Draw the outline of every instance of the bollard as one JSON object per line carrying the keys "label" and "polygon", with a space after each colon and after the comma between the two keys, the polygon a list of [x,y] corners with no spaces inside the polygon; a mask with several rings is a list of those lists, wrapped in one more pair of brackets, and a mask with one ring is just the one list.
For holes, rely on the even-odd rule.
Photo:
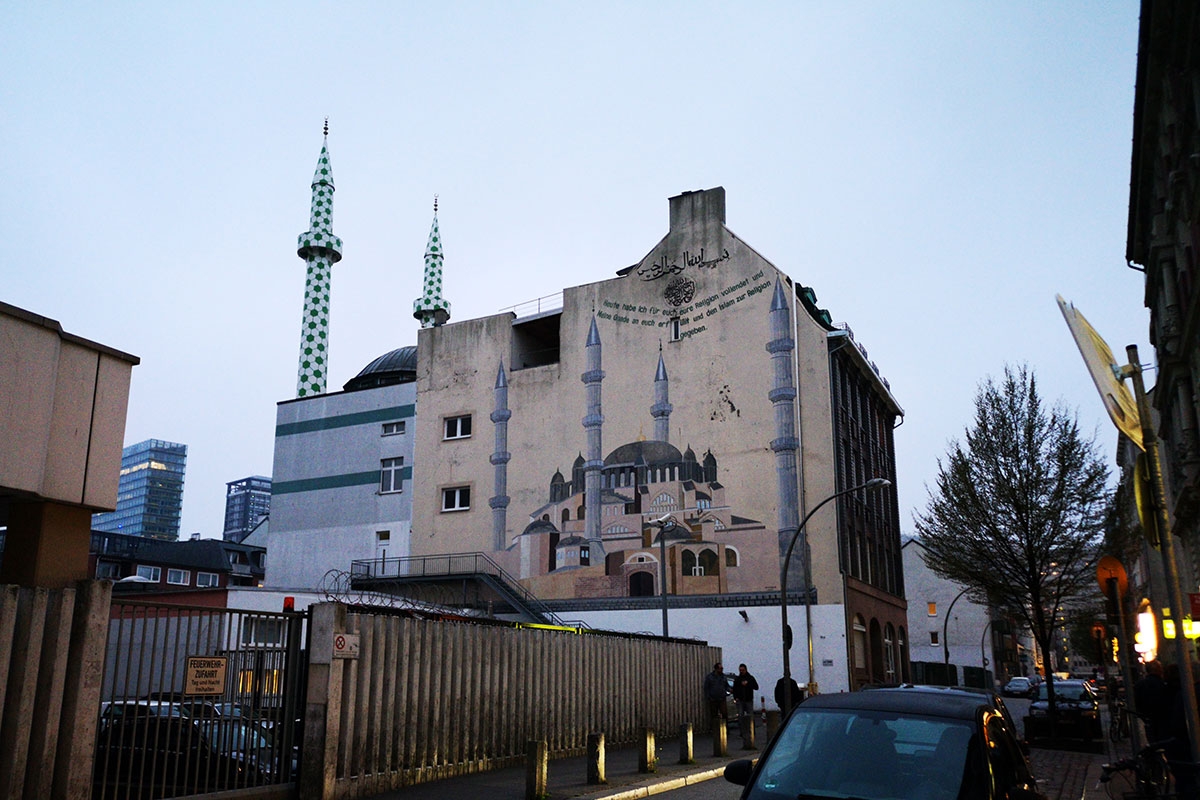
{"label": "bollard", "polygon": [[778,730],[780,725],[780,711],[776,709],[766,711],[766,733],[768,741],[772,738]]}
{"label": "bollard", "polygon": [[656,771],[657,765],[655,734],[653,730],[647,727],[641,729],[643,745],[639,755],[639,772],[644,774],[647,773],[652,773]]}
{"label": "bollard", "polygon": [[587,785],[593,785],[606,784],[606,750],[604,733],[590,733],[587,738]]}
{"label": "bollard", "polygon": [[742,750],[756,750],[756,737],[755,724],[753,714],[743,714],[739,720],[740,734],[742,741]]}
{"label": "bollard", "polygon": [[713,756],[718,757],[723,757],[728,754],[727,739],[727,721],[719,716],[714,716],[712,721],[713,723]]}
{"label": "bollard", "polygon": [[530,740],[527,744],[525,800],[544,800],[547,796],[548,760],[548,748],[546,740]]}
{"label": "bollard", "polygon": [[679,764],[694,764],[694,748],[693,723],[683,723],[680,727],[680,749]]}

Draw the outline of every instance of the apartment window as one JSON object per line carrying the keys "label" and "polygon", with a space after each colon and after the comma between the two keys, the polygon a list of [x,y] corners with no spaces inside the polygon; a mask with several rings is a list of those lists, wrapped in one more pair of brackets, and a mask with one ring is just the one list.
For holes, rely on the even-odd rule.
{"label": "apartment window", "polygon": [[444,440],[467,438],[471,436],[471,415],[464,415],[462,416],[448,417],[443,420],[444,426]]}
{"label": "apartment window", "polygon": [[402,491],[402,475],[404,458],[398,458],[382,459],[381,464],[380,493],[393,493]]}
{"label": "apartment window", "polygon": [[388,436],[404,434],[406,431],[406,421],[395,421],[393,422],[387,422],[382,424],[382,436]]}
{"label": "apartment window", "polygon": [[939,643],[939,632],[935,631],[930,631],[930,646],[937,646]]}
{"label": "apartment window", "polygon": [[676,316],[670,318],[668,325],[669,331],[669,341],[680,341],[680,318]]}
{"label": "apartment window", "polygon": [[138,565],[136,573],[138,577],[143,578],[151,582],[158,583],[161,579],[161,568],[156,566]]}
{"label": "apartment window", "polygon": [[927,610],[928,616],[937,616],[937,606],[936,602],[928,602],[927,606]]}
{"label": "apartment window", "polygon": [[467,510],[470,508],[470,488],[466,486],[450,487],[442,490],[442,512],[454,511]]}
{"label": "apartment window", "polygon": [[171,585],[189,585],[191,575],[189,570],[175,569],[168,569],[167,574],[167,583]]}
{"label": "apartment window", "polygon": [[110,562],[98,561],[96,565],[96,573],[95,577],[98,579],[109,579],[116,580],[121,577],[119,564]]}
{"label": "apartment window", "polygon": [[203,588],[219,586],[219,574],[208,572],[198,572],[197,575],[196,585]]}

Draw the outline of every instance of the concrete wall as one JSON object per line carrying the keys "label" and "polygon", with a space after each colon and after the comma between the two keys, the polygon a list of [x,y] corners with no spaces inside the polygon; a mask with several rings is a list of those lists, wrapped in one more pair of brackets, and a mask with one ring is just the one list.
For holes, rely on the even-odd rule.
{"label": "concrete wall", "polygon": [[[776,708],[773,693],[775,682],[783,675],[782,652],[782,625],[778,606],[735,606],[723,607],[668,609],[668,621],[670,637],[701,640],[722,651],[727,672],[736,672],[738,663],[746,663],[749,672],[757,678],[768,708]],[[822,693],[848,691],[848,650],[843,626],[844,606],[826,604],[812,606],[814,638],[814,675]],[[569,621],[581,621],[593,628],[658,634],[662,633],[662,613],[660,609],[581,612],[577,611],[560,612],[559,616]],[[788,620],[795,639],[790,657],[792,677],[802,686],[808,682],[807,638],[804,605],[788,605]],[[738,610],[746,611],[748,619],[743,619]],[[701,673],[695,681],[703,681]]]}
{"label": "concrete wall", "polygon": [[[266,579],[265,586],[318,587],[329,569],[349,570],[351,560],[408,556],[413,496],[411,489],[415,428],[415,388],[410,383],[350,392],[342,392],[283,402],[278,405]],[[402,492],[380,493],[381,459],[404,457],[405,479]],[[383,422],[405,421],[404,434],[382,436]],[[378,533],[388,531],[387,546],[381,546]]]}
{"label": "concrete wall", "polygon": [[39,499],[78,505],[94,510],[108,510],[115,507],[131,371],[138,358],[63,332],[58,322],[0,302],[0,409],[0,497],[9,490],[32,494]]}

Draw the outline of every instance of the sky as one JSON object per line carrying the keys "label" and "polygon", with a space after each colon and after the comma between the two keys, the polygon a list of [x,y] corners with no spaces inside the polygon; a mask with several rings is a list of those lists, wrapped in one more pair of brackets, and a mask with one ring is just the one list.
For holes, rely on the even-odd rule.
{"label": "sky", "polygon": [[1111,461],[1117,438],[1054,300],[1057,292],[1076,305],[1119,355],[1135,343],[1154,383],[1143,275],[1124,263],[1138,23],[1137,0],[981,3],[860,1],[720,2],[125,2],[0,4],[0,242],[0,300],[59,321],[66,331],[140,357],[132,375],[125,443],[157,438],[189,445],[181,535],[221,536],[226,482],[271,473],[276,404],[295,397],[305,265],[295,254],[296,236],[308,229],[310,188],[327,116],[335,191],[333,228],[345,245],[333,272],[329,390],[338,389],[377,356],[417,341],[411,303],[421,290],[424,248],[437,195],[452,321],[479,317],[577,285],[606,279],[643,257],[667,231],[669,196],[723,185],[729,228],[780,269],[813,290],[835,321],[848,323],[906,412],[895,438],[902,534],[910,534],[951,440],[964,438],[981,380],[1028,363],[1047,401],[1061,400]]}

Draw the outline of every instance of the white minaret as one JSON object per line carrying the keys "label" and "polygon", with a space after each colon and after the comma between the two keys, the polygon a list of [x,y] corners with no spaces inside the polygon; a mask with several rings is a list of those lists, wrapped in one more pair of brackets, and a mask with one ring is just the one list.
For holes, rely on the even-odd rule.
{"label": "white minaret", "polygon": [[669,442],[669,417],[673,407],[668,401],[668,378],[662,354],[661,342],[654,384],[654,395],[655,401],[651,408],[651,415],[654,420],[654,439],[658,441]]}
{"label": "white minaret", "polygon": [[602,348],[595,318],[593,314],[585,347],[587,369],[580,377],[586,388],[587,413],[582,422],[586,432],[587,458],[583,466],[585,477],[585,536],[589,544],[589,557],[592,563],[601,563],[604,551],[601,535],[601,471],[603,467],[602,436],[601,384],[604,377],[602,368]]}
{"label": "white minaret", "polygon": [[435,195],[434,204],[434,214],[426,249],[422,296],[413,302],[413,317],[420,321],[422,328],[440,326],[450,319],[450,304],[442,297],[444,257],[437,216],[438,202]]}
{"label": "white minaret", "polygon": [[342,240],[332,233],[332,215],[334,186],[327,147],[328,123],[327,118],[324,127],[324,139],[313,180],[309,231],[298,235],[297,255],[306,261],[307,267],[297,390],[298,397],[324,393],[328,371],[328,337],[332,265],[341,260]]}

